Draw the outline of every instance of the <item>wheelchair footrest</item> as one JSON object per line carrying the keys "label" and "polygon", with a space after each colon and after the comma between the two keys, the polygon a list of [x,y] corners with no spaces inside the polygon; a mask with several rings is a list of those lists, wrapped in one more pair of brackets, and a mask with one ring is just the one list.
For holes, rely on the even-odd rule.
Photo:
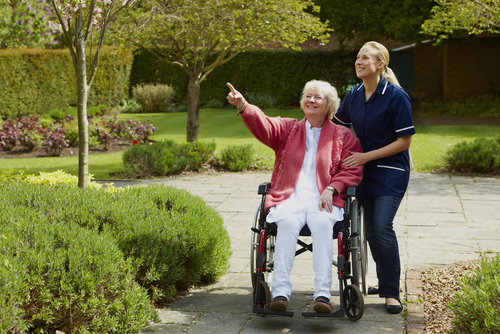
{"label": "wheelchair footrest", "polygon": [[264,309],[257,305],[253,305],[253,313],[262,314],[267,314],[276,315],[293,317],[294,313],[290,311],[277,311],[269,309]]}
{"label": "wheelchair footrest", "polygon": [[303,312],[302,315],[304,317],[328,317],[343,318],[344,316],[344,311],[341,309],[338,310],[333,312],[328,313],[322,312]]}

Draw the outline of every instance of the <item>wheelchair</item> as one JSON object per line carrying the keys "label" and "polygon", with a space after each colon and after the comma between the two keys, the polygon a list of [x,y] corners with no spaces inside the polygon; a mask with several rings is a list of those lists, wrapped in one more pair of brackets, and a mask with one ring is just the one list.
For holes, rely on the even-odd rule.
{"label": "wheelchair", "polygon": [[[362,317],[364,310],[364,302],[363,295],[367,295],[366,273],[367,269],[367,242],[365,236],[364,218],[363,207],[359,205],[355,197],[356,188],[352,186],[347,188],[346,194],[347,198],[343,220],[334,224],[334,239],[337,239],[338,249],[337,261],[334,260],[332,264],[337,267],[339,286],[340,306],[338,310],[329,313],[309,312],[302,312],[302,317],[329,317],[342,318],[346,316],[350,320],[355,321]],[[259,184],[258,193],[262,198],[255,214],[254,224],[252,228],[250,262],[253,293],[253,312],[259,314],[269,314],[287,316],[294,316],[292,311],[278,311],[272,310],[267,307],[272,300],[271,286],[274,262],[274,250],[277,232],[277,227],[275,223],[267,223],[265,209],[264,210],[265,197],[270,187],[270,182]],[[296,249],[296,256],[308,251],[313,251],[313,245],[298,239],[297,243],[302,248]],[[300,236],[308,236],[312,235],[306,224],[300,232]]]}

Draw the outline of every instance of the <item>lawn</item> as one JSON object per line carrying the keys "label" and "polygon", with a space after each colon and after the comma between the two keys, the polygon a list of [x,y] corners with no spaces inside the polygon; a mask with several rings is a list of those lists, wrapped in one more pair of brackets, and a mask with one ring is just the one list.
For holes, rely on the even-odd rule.
{"label": "lawn", "polygon": [[[443,158],[448,148],[463,140],[473,140],[478,137],[493,138],[500,133],[500,126],[482,126],[472,125],[468,126],[416,126],[417,134],[412,137],[411,153],[414,165],[415,171],[430,171],[442,166]],[[235,109],[201,109],[200,114],[199,141],[215,141],[218,151],[229,145],[238,145],[252,143],[258,157],[263,157],[269,166],[273,165],[274,153],[255,139],[244,126]],[[171,113],[169,114],[122,114],[118,117],[122,120],[130,118],[137,121],[147,121],[157,128],[153,140],[173,139],[178,142],[186,142],[186,113]],[[23,170],[29,167],[29,172],[36,174],[40,171],[50,172],[60,169],[76,176],[78,172],[78,157],[47,157],[32,159],[0,159],[0,170]],[[124,170],[121,152],[89,156],[89,171],[96,178],[112,178],[109,174]],[[303,112],[297,108],[287,110],[265,110],[267,115],[303,119]]]}

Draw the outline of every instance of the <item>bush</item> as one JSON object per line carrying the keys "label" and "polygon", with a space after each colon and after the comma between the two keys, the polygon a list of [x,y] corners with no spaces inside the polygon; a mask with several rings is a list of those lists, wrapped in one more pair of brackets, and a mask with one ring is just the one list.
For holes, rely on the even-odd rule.
{"label": "bush", "polygon": [[214,142],[208,143],[197,142],[182,144],[178,144],[172,140],[167,140],[154,143],[151,145],[135,145],[123,154],[123,161],[129,176],[140,178],[147,178],[153,176],[159,177],[170,175],[176,175],[185,170],[197,170],[212,157],[214,151],[216,146]]}
{"label": "bush", "polygon": [[500,138],[494,139],[478,138],[471,142],[464,141],[457,144],[452,148],[448,150],[445,156],[446,170],[454,172],[477,173],[489,174],[494,173],[500,173]]}
{"label": "bush", "polygon": [[468,117],[498,117],[500,114],[500,97],[492,95],[483,95],[460,100],[454,100],[445,102],[441,100],[428,100],[420,101],[415,104],[415,111],[416,115],[421,116]]}
{"label": "bush", "polygon": [[215,109],[219,109],[223,108],[223,104],[217,99],[213,99],[209,101],[205,106],[207,108]]}
{"label": "bush", "polygon": [[451,322],[452,328],[450,333],[470,334],[483,333],[500,333],[500,255],[497,256],[489,260],[483,255],[480,266],[474,269],[471,274],[462,276],[461,281],[461,292],[455,295],[452,302],[448,305],[455,315]]}
{"label": "bush", "polygon": [[5,151],[11,151],[16,145],[20,137],[20,130],[18,126],[15,122],[9,120],[4,123],[1,131],[0,132],[0,148]]}
{"label": "bush", "polygon": [[164,186],[130,187],[112,192],[88,189],[84,190],[65,185],[45,186],[23,182],[0,185],[1,216],[5,208],[13,206],[17,213],[16,219],[23,219],[26,211],[44,218],[38,223],[45,226],[52,224],[63,224],[74,228],[78,227],[91,231],[97,236],[114,236],[114,242],[107,240],[103,241],[103,247],[116,244],[127,259],[131,261],[132,275],[139,284],[147,289],[154,299],[163,297],[168,300],[180,289],[185,289],[194,284],[208,283],[219,278],[227,271],[231,244],[220,215],[200,198],[192,195],[186,191]]}
{"label": "bush", "polygon": [[147,112],[165,112],[168,110],[175,95],[175,90],[171,87],[167,85],[161,84],[148,84],[144,85],[137,85],[132,89],[132,93],[134,98],[136,102],[142,106],[142,111]]}
{"label": "bush", "polygon": [[[12,333],[35,332],[54,332],[58,330],[68,333],[105,333],[110,332],[135,333],[155,317],[154,312],[146,291],[133,281],[133,270],[132,261],[125,259],[111,233],[105,232],[99,233],[72,223],[68,220],[59,222],[50,218],[50,210],[46,211],[49,215],[41,214],[36,208],[51,204],[55,198],[49,194],[50,188],[43,186],[21,183],[3,187],[2,193],[12,194],[27,191],[33,192],[30,202],[18,202],[2,200],[3,205],[0,214],[0,227],[2,231],[0,261],[0,312],[1,316],[0,331]],[[65,208],[53,208],[57,210]]]}
{"label": "bush", "polygon": [[53,129],[47,137],[45,141],[47,145],[44,150],[48,155],[53,156],[61,156],[64,148],[69,146],[69,142],[66,138],[66,133],[62,126],[57,128]]}
{"label": "bush", "polygon": [[277,106],[277,99],[273,97],[268,93],[257,93],[253,92],[249,94],[248,94],[246,98],[248,102],[259,107],[263,109],[275,109]]}
{"label": "bush", "polygon": [[251,143],[246,145],[230,145],[223,149],[221,153],[221,159],[223,166],[233,172],[241,171],[246,169],[252,164],[253,160],[254,151]]}

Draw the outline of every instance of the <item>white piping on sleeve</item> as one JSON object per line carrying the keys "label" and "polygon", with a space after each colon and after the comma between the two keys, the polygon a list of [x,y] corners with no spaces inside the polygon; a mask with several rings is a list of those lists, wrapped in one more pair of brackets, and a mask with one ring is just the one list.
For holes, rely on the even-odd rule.
{"label": "white piping on sleeve", "polygon": [[404,171],[402,172],[406,171],[404,169],[391,166],[383,165],[377,165],[377,167],[382,168],[386,168],[393,169],[401,171]]}
{"label": "white piping on sleeve", "polygon": [[395,132],[399,132],[414,128],[414,126],[409,126],[411,127],[408,127],[396,130]]}
{"label": "white piping on sleeve", "polygon": [[348,123],[344,122],[341,120],[335,115],[334,114],[335,119],[342,123],[342,124],[347,125],[351,124],[352,123]]}

